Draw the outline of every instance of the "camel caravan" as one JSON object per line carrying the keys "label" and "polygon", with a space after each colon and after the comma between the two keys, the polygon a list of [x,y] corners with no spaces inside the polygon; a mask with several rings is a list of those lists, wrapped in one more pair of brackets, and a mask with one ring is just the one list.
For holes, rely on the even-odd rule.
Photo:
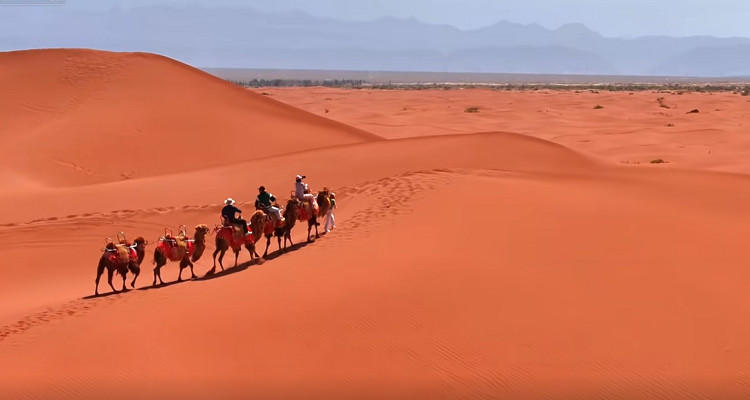
{"label": "camel caravan", "polygon": [[[189,266],[192,279],[198,278],[193,271],[194,263],[202,257],[206,247],[206,237],[211,234],[215,234],[215,250],[213,254],[213,266],[206,275],[215,274],[217,261],[220,268],[224,272],[223,260],[225,253],[231,248],[235,256],[234,268],[238,266],[238,258],[243,247],[249,252],[251,262],[267,257],[272,236],[277,238],[279,254],[287,250],[287,243],[293,246],[291,231],[297,222],[307,222],[307,243],[311,242],[312,229],[315,228],[315,238],[319,238],[318,221],[319,215],[332,219],[330,212],[335,201],[335,194],[325,187],[315,195],[303,181],[306,177],[302,175],[296,175],[295,191],[290,191],[290,197],[285,206],[280,207],[275,196],[267,191],[264,186],[258,188],[259,194],[255,202],[255,210],[248,221],[241,218],[242,211],[233,204],[237,203],[231,198],[226,199],[221,214],[221,222],[212,231],[205,223],[195,226],[193,234],[189,236],[185,225],[180,225],[176,236],[169,228],[165,228],[164,235],[159,238],[153,256],[153,285],[164,284],[161,275],[161,268],[170,261],[179,263],[178,282],[182,280],[182,271]],[[98,290],[100,278],[105,268],[108,272],[108,282],[113,292],[117,292],[112,283],[114,271],[123,277],[122,291],[126,291],[126,276],[129,271],[134,275],[130,285],[134,288],[145,254],[147,242],[143,237],[137,237],[131,244],[126,238],[124,232],[119,232],[116,244],[112,239],[108,238],[100,260],[97,272],[95,295],[99,294]],[[266,247],[262,257],[256,252],[256,245],[264,235],[266,239]],[[283,237],[284,242],[283,249],[281,242]]]}

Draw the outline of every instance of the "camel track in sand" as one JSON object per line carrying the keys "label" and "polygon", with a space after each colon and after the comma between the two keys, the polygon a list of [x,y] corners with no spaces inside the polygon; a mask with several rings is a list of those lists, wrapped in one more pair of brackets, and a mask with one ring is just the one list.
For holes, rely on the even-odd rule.
{"label": "camel track in sand", "polygon": [[[397,223],[398,216],[410,212],[409,202],[414,198],[439,186],[447,186],[463,175],[499,176],[508,172],[496,170],[434,169],[408,172],[372,181],[365,182],[359,185],[342,187],[335,190],[340,201],[348,202],[358,199],[367,199],[365,207],[354,212],[351,218],[338,222],[337,240],[345,242],[368,236],[371,230],[380,224],[393,225]],[[95,308],[110,306],[124,299],[124,295],[133,292],[143,292],[155,287],[151,285],[114,293],[107,293],[97,296],[88,296],[25,315],[14,322],[0,327],[0,342],[24,333],[32,328],[56,322],[70,317],[83,315]],[[139,210],[117,210],[105,213],[91,213],[71,215],[62,218],[52,217],[15,224],[0,224],[0,237],[7,231],[28,228],[39,229],[41,225],[57,227],[82,223],[89,225],[97,222],[104,224],[112,218],[125,219],[146,215],[165,214],[177,211],[187,211],[204,210],[214,207],[220,207],[220,204],[186,205],[179,207],[158,207]],[[142,275],[148,272],[148,268],[142,268]],[[168,287],[175,283],[155,286]],[[213,243],[209,239],[208,246]]]}

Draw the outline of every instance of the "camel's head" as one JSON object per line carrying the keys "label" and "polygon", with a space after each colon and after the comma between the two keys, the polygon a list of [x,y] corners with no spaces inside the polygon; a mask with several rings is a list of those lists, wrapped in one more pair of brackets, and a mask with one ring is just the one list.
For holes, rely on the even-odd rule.
{"label": "camel's head", "polygon": [[145,248],[146,243],[147,244],[146,240],[142,237],[138,236],[140,237],[136,237],[134,241],[134,245],[139,248]]}
{"label": "camel's head", "polygon": [[196,236],[201,235],[199,236],[204,236],[210,232],[212,230],[205,224],[200,224],[196,226],[195,227],[195,234]]}

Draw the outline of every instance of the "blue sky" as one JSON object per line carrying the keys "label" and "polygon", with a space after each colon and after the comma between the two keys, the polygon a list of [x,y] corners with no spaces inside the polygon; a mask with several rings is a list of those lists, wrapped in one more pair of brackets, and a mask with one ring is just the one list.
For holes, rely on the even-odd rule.
{"label": "blue sky", "polygon": [[[262,11],[302,11],[313,15],[353,20],[370,20],[387,16],[414,18],[424,22],[447,24],[463,29],[479,28],[503,20],[521,23],[537,23],[548,28],[555,28],[566,23],[579,22],[606,36],[615,37],[631,37],[649,35],[689,36],[696,35],[709,35],[722,37],[741,36],[750,38],[750,1],[744,0],[470,0],[221,0],[67,0],[67,12],[84,12],[88,10],[104,10],[115,7],[128,7],[157,4],[198,4],[208,7],[220,5],[243,6]],[[37,14],[43,17],[39,7],[24,7],[30,18]],[[0,14],[8,8],[0,6]]]}

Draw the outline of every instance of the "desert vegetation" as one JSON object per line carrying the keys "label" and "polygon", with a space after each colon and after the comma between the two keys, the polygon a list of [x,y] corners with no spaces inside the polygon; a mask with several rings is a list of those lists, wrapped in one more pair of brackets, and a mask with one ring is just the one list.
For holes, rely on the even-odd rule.
{"label": "desert vegetation", "polygon": [[[312,87],[317,86],[362,89],[395,90],[449,90],[482,88],[491,90],[510,91],[532,91],[557,90],[572,91],[576,93],[590,92],[595,94],[601,92],[628,92],[653,91],[657,93],[680,95],[687,92],[707,93],[712,92],[728,92],[744,96],[750,95],[750,84],[729,82],[725,83],[701,83],[697,82],[681,83],[639,83],[635,82],[571,84],[561,83],[444,83],[437,82],[431,83],[399,83],[393,82],[383,83],[364,80],[342,79],[253,79],[249,80],[227,80],[239,86],[251,88],[272,87]],[[657,99],[661,108],[670,108],[664,101],[663,96]]]}

